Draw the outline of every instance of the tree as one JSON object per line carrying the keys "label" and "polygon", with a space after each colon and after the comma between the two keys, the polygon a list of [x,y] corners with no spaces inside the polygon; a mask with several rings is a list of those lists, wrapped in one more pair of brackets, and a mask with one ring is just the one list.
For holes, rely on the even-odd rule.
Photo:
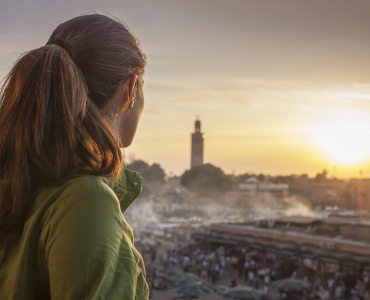
{"label": "tree", "polygon": [[149,193],[149,189],[154,190],[152,189],[155,185],[162,184],[165,182],[166,175],[164,171],[159,164],[155,163],[151,165],[150,165],[144,161],[140,160],[134,160],[134,161],[127,165],[126,164],[126,168],[137,172],[141,174],[142,178],[143,186],[143,194],[145,194]]}
{"label": "tree", "polygon": [[236,176],[237,184],[245,182],[249,177],[253,176],[253,174],[245,173],[243,174],[241,174]]}
{"label": "tree", "polygon": [[146,177],[149,182],[155,182],[164,183],[166,175],[164,171],[159,164],[155,163],[148,167],[148,169],[145,174]]}
{"label": "tree", "polygon": [[274,178],[274,182],[277,183],[291,184],[294,180],[294,176],[293,175],[289,175],[285,176],[283,175],[279,175]]}
{"label": "tree", "polygon": [[135,160],[126,166],[127,170],[128,169],[135,171],[139,173],[143,176],[146,171],[148,170],[149,166],[149,164],[141,160]]}
{"label": "tree", "polygon": [[220,168],[216,167],[211,164],[204,164],[206,165],[198,166],[184,172],[184,173],[181,177],[181,184],[186,187],[190,190],[198,194],[203,196],[207,196],[219,194],[231,189],[232,185],[232,180],[229,176],[224,174],[224,173]]}
{"label": "tree", "polygon": [[319,173],[316,175],[314,180],[318,182],[324,181],[327,177],[327,173],[328,174],[327,170],[324,169],[322,172],[323,173]]}

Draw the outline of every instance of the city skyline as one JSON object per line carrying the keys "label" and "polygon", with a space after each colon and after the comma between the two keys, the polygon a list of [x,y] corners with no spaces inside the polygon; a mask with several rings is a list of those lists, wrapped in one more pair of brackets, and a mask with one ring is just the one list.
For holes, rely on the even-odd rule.
{"label": "city skyline", "polygon": [[363,177],[370,177],[370,143],[367,139],[370,129],[370,57],[369,20],[370,3],[358,0],[351,1],[337,0],[298,2],[294,0],[268,1],[253,0],[247,1],[230,0],[176,1],[164,0],[142,1],[54,1],[36,0],[31,2],[3,0],[0,6],[0,35],[2,42],[0,53],[0,79],[4,78],[11,66],[21,53],[43,45],[57,25],[73,16],[92,12],[109,13],[124,21],[139,39],[148,61],[145,78],[145,110],[133,145],[125,150],[127,156],[132,155],[151,163],[158,162],[169,173],[180,175],[189,168],[190,150],[189,134],[196,116],[200,116],[207,136],[203,162],[211,163],[229,173],[301,174],[306,173],[312,176],[324,169],[341,178],[358,177],[363,169]]}

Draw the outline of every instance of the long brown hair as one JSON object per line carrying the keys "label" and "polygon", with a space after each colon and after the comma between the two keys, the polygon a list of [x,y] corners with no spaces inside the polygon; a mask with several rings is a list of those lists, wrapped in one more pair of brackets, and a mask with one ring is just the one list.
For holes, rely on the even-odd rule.
{"label": "long brown hair", "polygon": [[[72,57],[66,49],[56,44],[49,44],[24,54],[16,63],[6,78],[0,93],[0,246],[4,245],[16,234],[21,231],[32,203],[32,194],[40,184],[58,184],[71,175],[78,176],[84,174],[89,174],[117,178],[122,168],[122,158],[119,139],[110,126],[107,117],[103,113],[119,86],[135,74],[141,77],[145,66],[145,57],[140,48],[138,41],[123,24],[103,15],[94,14],[77,17],[61,24],[55,29],[49,40],[61,40],[69,44],[75,53]],[[131,106],[128,99],[123,108]]]}

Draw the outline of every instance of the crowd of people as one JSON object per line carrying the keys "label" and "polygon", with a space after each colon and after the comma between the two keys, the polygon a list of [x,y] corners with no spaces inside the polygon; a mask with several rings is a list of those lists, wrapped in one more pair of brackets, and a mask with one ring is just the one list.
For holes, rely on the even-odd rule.
{"label": "crowd of people", "polygon": [[[286,256],[266,251],[262,249],[256,250],[238,246],[222,246],[214,247],[204,244],[191,244],[184,246],[179,246],[160,253],[152,246],[142,247],[143,255],[147,263],[147,272],[155,286],[162,274],[168,274],[176,270],[193,273],[200,277],[205,282],[214,286],[215,290],[240,285],[252,287],[260,293],[262,299],[268,299],[271,295],[271,283],[280,279],[290,278],[303,280],[310,283],[310,288],[297,292],[281,291],[277,295],[282,299],[341,300],[365,300],[370,299],[370,274],[365,270],[312,259],[308,259],[295,256]],[[157,288],[167,288],[168,284],[164,279],[162,285],[157,284]]]}

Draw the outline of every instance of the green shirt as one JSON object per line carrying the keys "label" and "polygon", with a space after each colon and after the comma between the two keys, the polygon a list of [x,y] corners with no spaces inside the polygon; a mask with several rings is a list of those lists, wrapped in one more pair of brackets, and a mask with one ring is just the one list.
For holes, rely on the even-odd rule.
{"label": "green shirt", "polygon": [[42,187],[38,191],[25,224],[21,238],[4,249],[0,249],[0,300],[46,299],[69,300],[69,299],[146,300],[149,293],[143,260],[133,243],[133,231],[124,218],[122,214],[141,192],[141,176],[136,172],[124,170],[118,185],[113,187],[109,179],[102,177],[88,175],[69,180],[60,187]]}

